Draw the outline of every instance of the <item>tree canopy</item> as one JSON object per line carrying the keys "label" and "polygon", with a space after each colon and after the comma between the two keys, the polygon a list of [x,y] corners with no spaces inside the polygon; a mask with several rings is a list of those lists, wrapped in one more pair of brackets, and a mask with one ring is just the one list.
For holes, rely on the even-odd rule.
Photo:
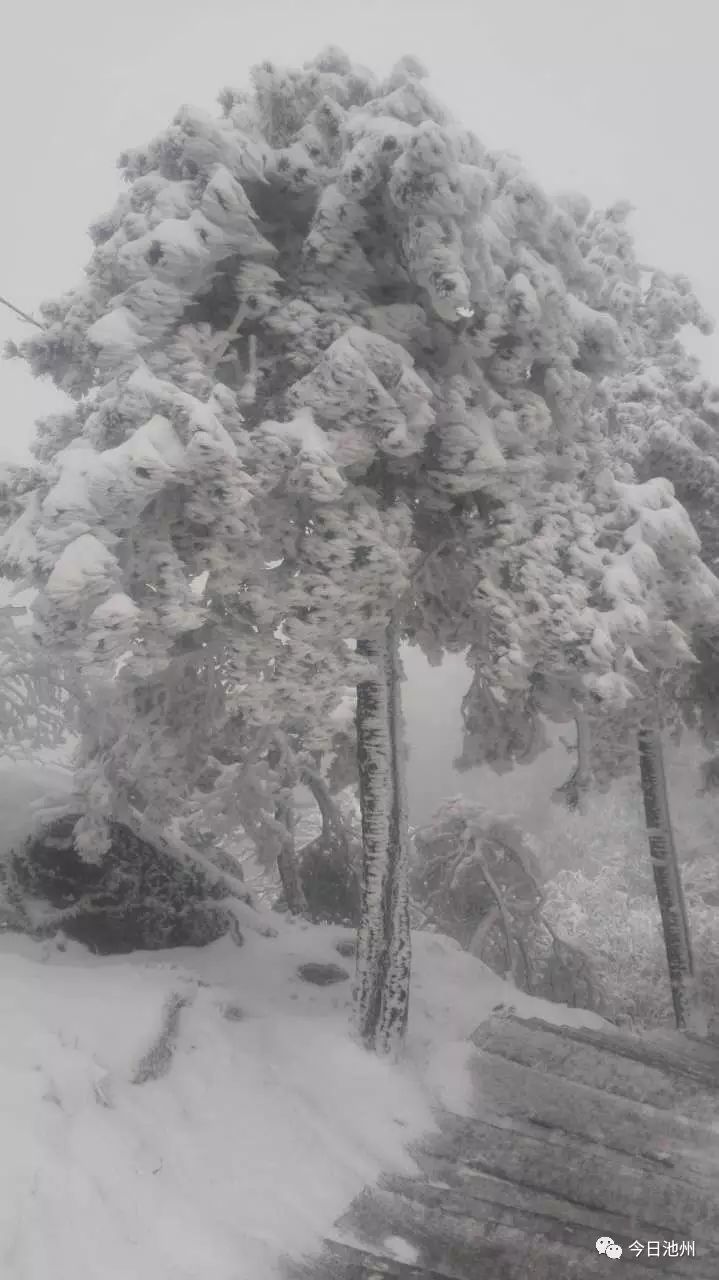
{"label": "tree canopy", "polygon": [[[39,424],[34,461],[0,550],[5,567],[38,592],[33,608],[36,640],[55,658],[78,709],[80,729],[78,845],[87,858],[102,855],[112,819],[243,821],[255,839],[290,857],[288,792],[337,748],[336,715],[348,688],[357,690],[357,743],[365,852],[359,971],[375,973],[365,992],[368,1042],[389,1044],[404,1027],[409,956],[406,826],[396,644],[410,638],[435,659],[446,649],[467,650],[474,680],[465,702],[465,763],[525,758],[541,746],[538,710],[592,697],[609,708],[626,707],[646,679],[688,657],[691,621],[716,608],[719,585],[700,557],[697,535],[666,478],[635,474],[625,441],[658,391],[682,365],[680,328],[705,321],[685,280],[639,267],[621,206],[596,214],[581,197],[550,198],[511,155],[490,151],[435,100],[416,59],[403,58],[382,81],[332,47],[298,69],[256,66],[249,90],[224,89],[218,117],[184,106],[161,136],[119,158],[126,188],[111,212],[92,225],[93,252],[80,286],[41,309],[42,327],[18,348],[37,376],[48,376],[74,399],[74,409]],[[399,1015],[379,993],[396,983]]]}

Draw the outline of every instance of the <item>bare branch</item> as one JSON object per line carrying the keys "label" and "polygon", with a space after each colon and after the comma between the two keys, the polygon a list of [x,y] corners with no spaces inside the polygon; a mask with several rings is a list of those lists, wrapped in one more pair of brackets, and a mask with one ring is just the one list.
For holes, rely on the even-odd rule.
{"label": "bare branch", "polygon": [[517,962],[517,947],[512,928],[512,922],[501,892],[489,869],[486,859],[481,851],[476,837],[472,837],[469,843],[472,852],[478,861],[487,884],[495,899],[506,940],[508,955],[512,977],[518,987],[520,986]]}
{"label": "bare branch", "polygon": [[22,319],[27,322],[39,328],[44,331],[45,327],[43,324],[2,296],[0,294],[0,303],[9,309]]}
{"label": "bare branch", "polygon": [[239,306],[234,318],[228,329],[215,335],[215,350],[208,363],[208,372],[213,373],[218,366],[225,358],[228,349],[237,336],[240,328],[248,314],[243,301]]}

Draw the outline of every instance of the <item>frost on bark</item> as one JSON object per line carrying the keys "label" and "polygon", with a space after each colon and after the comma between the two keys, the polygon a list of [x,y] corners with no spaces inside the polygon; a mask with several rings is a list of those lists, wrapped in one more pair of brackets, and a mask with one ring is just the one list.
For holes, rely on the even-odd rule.
{"label": "frost on bark", "polygon": [[592,746],[590,722],[585,712],[578,704],[574,706],[574,718],[576,730],[576,742],[572,748],[576,753],[576,764],[571,774],[562,785],[555,789],[552,797],[555,801],[564,803],[569,810],[586,813],[588,796],[592,785]]}
{"label": "frost on bark", "polygon": [[291,797],[293,779],[288,766],[284,744],[277,744],[268,753],[268,761],[274,769],[285,763],[282,779],[285,794],[281,796],[276,805],[274,816],[278,832],[277,867],[287,908],[291,915],[302,916],[307,915],[307,905],[299,869],[295,846],[294,827],[294,816]]}
{"label": "frost on bark", "polygon": [[408,1020],[411,953],[409,906],[409,852],[406,815],[403,738],[398,643],[395,627],[391,624],[375,639],[358,641],[358,652],[375,665],[377,676],[358,684],[357,707],[357,739],[363,843],[362,899],[357,954],[357,1017],[359,1034],[366,1047],[389,1055],[399,1049]]}
{"label": "frost on bark", "polygon": [[360,902],[359,845],[333,797],[327,783],[320,773],[310,768],[304,768],[301,779],[313,796],[320,812],[322,825],[319,835],[301,848],[298,854],[299,872],[307,903],[307,917],[316,923],[340,923],[357,927],[360,919]]}
{"label": "frost on bark", "polygon": [[293,841],[289,832],[277,856],[277,866],[282,888],[288,911],[293,915],[303,916],[307,914],[307,905],[301,880]]}
{"label": "frost on bark", "polygon": [[694,1006],[693,964],[685,905],[669,811],[660,728],[655,721],[641,728],[638,737],[641,782],[651,860],[658,903],[660,908],[675,1019],[678,1028],[685,1029],[691,1025]]}

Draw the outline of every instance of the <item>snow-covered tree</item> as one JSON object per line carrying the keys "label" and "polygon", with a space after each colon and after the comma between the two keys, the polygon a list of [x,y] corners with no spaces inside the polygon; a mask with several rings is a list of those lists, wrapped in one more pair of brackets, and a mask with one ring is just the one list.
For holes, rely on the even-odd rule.
{"label": "snow-covered tree", "polygon": [[[36,629],[46,647],[63,656],[80,709],[84,746],[78,780],[85,815],[78,836],[86,856],[102,852],[106,819],[136,810],[159,825],[166,823],[200,794],[208,773],[210,746],[234,738],[237,756],[223,759],[225,797],[234,782],[240,809],[264,782],[247,763],[260,733],[270,749],[276,730],[294,724],[320,726],[335,704],[338,690],[360,668],[336,628],[319,662],[311,631],[292,647],[280,625],[304,611],[306,580],[299,590],[291,573],[279,588],[271,558],[277,539],[269,517],[261,528],[257,508],[266,501],[271,513],[277,454],[289,449],[268,430],[266,449],[254,446],[239,406],[252,398],[254,336],[242,338],[249,350],[246,379],[239,391],[225,384],[236,379],[236,363],[223,369],[222,359],[238,330],[237,312],[247,299],[250,311],[276,274],[268,265],[279,250],[264,237],[245,190],[265,181],[253,157],[257,148],[246,131],[182,111],[173,128],[144,154],[122,158],[130,189],[111,216],[92,228],[96,246],[83,288],[44,309],[45,330],[23,348],[36,373],[49,372],[78,402],[76,411],[42,423],[35,448],[39,474],[24,511],[5,541],[5,557],[41,589],[35,608]],[[281,532],[300,544],[307,529],[296,526]],[[273,352],[266,353],[265,369],[277,363]]]}
{"label": "snow-covered tree", "polygon": [[[11,584],[3,581],[0,585],[2,601],[0,605],[0,754],[6,756],[33,755],[46,750],[53,751],[66,741],[72,730],[72,708],[64,684],[63,673],[50,653],[39,648],[32,640],[31,617],[27,603],[13,603]],[[36,481],[33,468],[11,464],[5,466],[0,477],[0,524],[7,527],[23,510],[25,496]]]}
{"label": "snow-covered tree", "polygon": [[[551,203],[511,158],[489,154],[430,98],[415,63],[404,61],[364,105],[339,116],[333,151],[337,175],[324,191],[303,247],[303,270],[315,271],[334,296],[350,297],[365,329],[355,323],[287,393],[288,407],[312,410],[314,424],[326,431],[319,460],[333,459],[366,502],[370,494],[377,512],[403,520],[405,591],[374,596],[374,626],[355,629],[359,654],[372,661],[380,679],[359,681],[358,738],[365,852],[365,900],[358,956],[360,1028],[367,1043],[389,1044],[404,1027],[409,953],[406,876],[406,844],[398,689],[397,637],[409,632],[431,650],[455,643],[466,623],[477,624],[469,600],[447,610],[438,598],[442,584],[452,591],[439,552],[449,544],[465,545],[475,573],[481,544],[497,540],[490,513],[499,505],[519,541],[532,538],[536,513],[555,494],[558,474],[573,497],[572,476],[589,455],[597,429],[591,417],[598,370],[614,368],[622,353],[620,326],[592,306],[595,275],[578,250],[576,225],[563,207]],[[273,103],[276,129],[303,78],[263,69],[263,88],[283,86],[282,111]],[[484,659],[498,685],[511,673],[512,653],[498,671],[501,654],[485,648]],[[281,140],[298,137],[299,110]],[[334,58],[333,71],[347,73],[347,64]],[[305,448],[305,479],[312,460]]]}
{"label": "snow-covered tree", "polygon": [[[531,673],[521,693],[534,717],[549,709],[555,718],[576,720],[580,729],[577,765],[571,785],[587,788],[593,730],[598,727],[615,768],[627,763],[621,746],[632,733],[638,746],[650,849],[667,945],[667,954],[678,1025],[686,1025],[690,1013],[692,960],[664,781],[661,751],[661,728],[667,708],[671,708],[691,660],[692,625],[718,616],[719,583],[699,557],[699,540],[684,510],[676,500],[670,482],[659,478],[639,484],[600,474],[591,520],[584,509],[573,516],[562,510],[529,552],[523,548],[512,587],[500,589],[508,612],[532,600],[534,608],[524,628],[522,653]],[[557,537],[574,578],[558,573],[543,618],[541,598],[534,590],[536,557],[555,558],[551,535]],[[545,562],[539,568],[546,579]]]}
{"label": "snow-covered tree", "polygon": [[[592,254],[606,271],[609,261],[617,281],[607,306],[633,320],[630,363],[624,375],[609,382],[611,440],[616,458],[629,461],[640,489],[649,494],[659,475],[665,477],[663,498],[656,498],[640,516],[637,534],[656,552],[662,581],[662,609],[667,625],[660,633],[665,652],[642,658],[639,646],[634,648],[644,670],[639,672],[639,758],[648,834],[663,927],[677,1024],[685,1024],[690,1018],[692,957],[666,788],[661,733],[662,725],[681,733],[682,723],[702,723],[706,738],[711,737],[711,689],[715,682],[710,639],[719,624],[715,570],[718,532],[713,497],[716,492],[716,397],[682,342],[682,329],[690,324],[707,333],[712,329],[686,278],[648,270],[639,265],[626,227],[626,208],[590,218],[586,231]],[[637,600],[636,584],[625,578],[623,587]],[[622,565],[616,587],[622,589]],[[669,631],[677,623],[682,634]]]}
{"label": "snow-covered tree", "polygon": [[[247,766],[256,792],[263,787],[256,767],[290,733],[313,755],[332,737],[331,713],[344,686],[359,683],[367,705],[386,678],[377,671],[388,617],[405,584],[409,513],[378,498],[376,486],[349,482],[342,472],[358,466],[360,479],[384,447],[401,455],[419,445],[431,417],[431,394],[402,346],[367,328],[365,287],[374,274],[344,223],[337,157],[352,146],[342,120],[374,97],[376,83],[333,52],[297,74],[258,68],[254,95],[223,94],[224,120],[183,109],[166,135],[121,161],[130,188],[111,215],[92,228],[96,247],[83,287],[43,310],[44,330],[22,347],[36,374],[48,373],[78,401],[76,410],[43,423],[35,448],[41,472],[23,513],[6,540],[5,554],[38,589],[36,632],[63,657],[80,710],[84,745],[78,780],[84,812],[77,839],[87,857],[102,852],[108,818],[166,822],[208,782],[224,796],[233,785],[252,822]],[[386,946],[382,895],[392,878],[380,870],[367,894],[360,969],[380,991]],[[366,799],[368,862],[387,861],[390,832],[382,816],[383,791],[373,769],[391,737],[383,724],[364,773],[375,799]],[[407,1000],[386,1001],[384,1043],[403,1030]],[[255,826],[276,831],[289,776],[281,773],[276,803],[265,806]],[[377,716],[359,715],[360,739],[377,731]],[[396,139],[382,160],[386,170],[401,149]],[[323,422],[343,424],[331,446]],[[393,930],[396,945],[407,950],[408,930]],[[227,738],[245,749],[228,759]],[[404,818],[396,826],[402,852]]]}
{"label": "snow-covered tree", "polygon": [[550,624],[560,637],[553,597],[574,616],[582,590],[562,583],[570,510],[579,535],[592,518],[581,481],[602,454],[602,377],[625,357],[622,323],[604,305],[607,278],[580,243],[585,208],[549,200],[512,157],[490,153],[434,100],[414,59],[403,59],[382,82],[332,48],[296,71],[263,64],[253,72],[251,91],[224,91],[220,119],[184,107],[159,139],[121,158],[128,191],[91,232],[96,246],[82,287],[42,309],[44,328],[21,346],[36,375],[48,374],[76,400],[76,410],[43,423],[36,444],[39,478],[3,550],[38,588],[36,631],[69,670],[83,728],[81,845],[88,856],[100,849],[108,816],[160,821],[233,795],[289,853],[287,793],[300,765],[332,743],[332,715],[342,688],[357,686],[357,744],[363,832],[363,898],[358,950],[358,1028],[366,1045],[391,1050],[400,1041],[407,1021],[410,958],[408,868],[398,642],[406,634],[432,652],[471,645],[478,692],[494,703],[525,697],[525,603],[507,591],[521,561],[532,563],[525,592],[540,613],[526,643]]}
{"label": "snow-covered tree", "polygon": [[[586,947],[606,995],[606,1017],[643,1027],[674,1022],[671,993],[666,980],[666,954],[651,867],[647,859],[642,795],[636,768],[601,794],[589,794],[585,813],[552,810],[541,838],[540,857],[547,876],[545,915],[564,938]],[[668,752],[674,823],[683,855],[682,875],[694,953],[695,979],[711,1022],[716,1026],[719,992],[717,985],[719,945],[713,799],[696,797],[696,747],[690,752],[687,740],[680,751]]]}
{"label": "snow-covered tree", "polygon": [[[663,775],[660,729],[684,687],[693,658],[690,647],[694,627],[717,626],[719,583],[702,559],[699,539],[669,480],[657,475],[661,454],[651,467],[642,434],[661,412],[655,397],[663,363],[667,382],[686,355],[676,334],[684,323],[706,323],[685,281],[643,271],[637,264],[623,206],[586,220],[578,243],[597,273],[598,302],[622,329],[626,351],[624,369],[604,371],[594,412],[595,435],[579,485],[560,483],[530,539],[521,536],[521,518],[503,528],[485,590],[508,627],[522,617],[520,641],[506,649],[518,678],[511,696],[509,726],[520,725],[523,755],[544,745],[538,725],[541,713],[577,722],[577,767],[563,792],[578,801],[588,787],[593,763],[592,739],[595,729],[615,770],[627,766],[626,743],[632,732],[638,742],[648,831],[677,1018],[683,1026],[689,1017],[692,959]],[[488,763],[493,759],[476,726],[491,728],[490,716],[498,717],[484,666],[479,667],[465,705],[465,763],[475,761],[478,745]],[[518,751],[506,725],[498,754],[509,758]],[[639,455],[645,463],[640,483],[631,465]]]}
{"label": "snow-covered tree", "polygon": [[[640,481],[660,473],[671,479],[677,499],[683,504],[701,541],[701,555],[705,564],[716,573],[719,558],[719,391],[700,372],[699,362],[685,350],[671,329],[663,328],[661,342],[655,341],[654,360],[641,376],[624,380],[616,417],[616,441],[631,462]],[[719,667],[717,663],[717,620],[710,615],[694,621],[692,647],[696,661],[688,671],[686,681],[677,691],[673,728],[679,733],[683,724],[699,730],[708,749],[719,749]],[[687,293],[683,288],[679,299],[685,304],[680,316],[687,320]],[[664,281],[664,296],[670,293]]]}

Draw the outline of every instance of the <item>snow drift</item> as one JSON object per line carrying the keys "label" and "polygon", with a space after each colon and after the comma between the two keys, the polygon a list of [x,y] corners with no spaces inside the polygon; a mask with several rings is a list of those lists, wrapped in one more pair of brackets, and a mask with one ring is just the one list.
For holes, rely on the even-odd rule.
{"label": "snow drift", "polygon": [[37,944],[14,935],[0,936],[0,1131],[4,1137],[0,1186],[0,1274],[14,1280],[182,1280],[276,1280],[284,1257],[313,1251],[356,1194],[385,1170],[414,1171],[407,1147],[414,1136],[433,1127],[432,1104],[438,1102],[460,1112],[468,1094],[466,1037],[499,1001],[543,1017],[601,1025],[596,1016],[535,1001],[514,991],[450,940],[430,933],[415,936],[416,970],[407,1059],[398,1067],[365,1052],[347,1034],[351,981],[325,987],[308,986],[297,972],[308,961],[353,966],[335,948],[352,936],[340,928],[279,922],[276,938],[251,935],[240,951],[225,939],[207,948],[101,959],[72,944]]}

